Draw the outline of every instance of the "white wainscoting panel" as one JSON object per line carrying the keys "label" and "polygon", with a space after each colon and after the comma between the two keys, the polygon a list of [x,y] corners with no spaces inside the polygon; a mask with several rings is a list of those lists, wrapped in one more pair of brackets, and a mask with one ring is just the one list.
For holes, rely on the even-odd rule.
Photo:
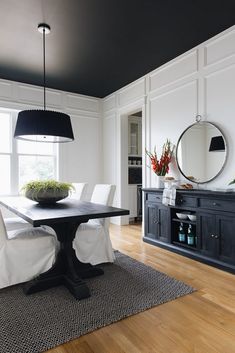
{"label": "white wainscoting panel", "polygon": [[[39,87],[35,87],[28,85],[19,84],[16,88],[18,89],[18,98],[19,102],[31,104],[36,105],[42,108],[43,108],[43,88]],[[46,106],[49,107],[53,107],[56,109],[62,109],[62,92],[54,90],[48,89],[46,89]]]}
{"label": "white wainscoting panel", "polygon": [[64,150],[62,155],[66,156],[66,160],[61,160],[65,169],[63,175],[64,179],[70,182],[89,182],[89,187],[88,194],[91,195],[94,185],[103,181],[103,170],[102,165],[103,165],[102,142],[102,120],[97,118],[81,117],[75,116],[71,118],[75,137],[75,141],[64,144],[60,147]]}
{"label": "white wainscoting panel", "polygon": [[232,55],[235,55],[235,30],[232,31],[216,39],[209,42],[205,47],[205,65],[209,65],[228,58]]}
{"label": "white wainscoting panel", "polygon": [[99,99],[86,97],[68,93],[66,96],[67,98],[67,108],[73,109],[77,109],[81,111],[93,112],[97,112],[97,114],[100,110],[99,101]]}
{"label": "white wainscoting panel", "polygon": [[47,89],[46,92],[46,98],[47,106],[57,107],[57,110],[60,106],[60,109],[63,109],[62,98],[62,94],[64,93],[57,91],[55,91]]}
{"label": "white wainscoting panel", "polygon": [[209,75],[205,78],[206,90],[206,101],[207,119],[215,124],[222,130],[228,145],[228,158],[223,172],[213,181],[213,185],[226,188],[228,184],[235,176],[235,144],[234,140],[235,132],[235,83],[235,65],[233,65]]}
{"label": "white wainscoting panel", "polygon": [[[160,156],[162,147],[168,137],[172,143],[176,144],[181,134],[187,127],[195,122],[195,117],[197,113],[197,81],[193,81],[183,85],[164,94],[157,96],[150,101],[150,128],[149,135],[151,150],[153,150],[155,145]],[[169,174],[178,179],[179,177],[179,171],[173,164],[171,166]],[[154,186],[155,181],[153,172],[151,172],[151,185]]]}
{"label": "white wainscoting panel", "polygon": [[109,96],[105,98],[104,97],[103,104],[103,112],[105,113],[110,111],[111,110],[115,109],[116,105],[116,96],[117,95],[113,94]]}
{"label": "white wainscoting panel", "polygon": [[118,103],[119,107],[122,107],[128,104],[141,98],[145,95],[145,77],[129,85],[123,89],[122,89],[117,93],[118,95]]}
{"label": "white wainscoting panel", "polygon": [[0,99],[5,99],[10,100],[12,96],[13,92],[13,86],[12,88],[13,84],[9,81],[7,81],[1,80],[0,83]]}
{"label": "white wainscoting panel", "polygon": [[26,85],[20,85],[22,84],[18,85],[18,99],[24,103],[30,103],[34,105],[36,105],[35,104],[43,107],[43,89],[40,87],[34,87]]}
{"label": "white wainscoting panel", "polygon": [[187,76],[195,73],[198,69],[198,50],[194,50],[188,54],[180,57],[169,64],[164,65],[164,67],[155,71],[150,74],[150,91],[163,87]]}

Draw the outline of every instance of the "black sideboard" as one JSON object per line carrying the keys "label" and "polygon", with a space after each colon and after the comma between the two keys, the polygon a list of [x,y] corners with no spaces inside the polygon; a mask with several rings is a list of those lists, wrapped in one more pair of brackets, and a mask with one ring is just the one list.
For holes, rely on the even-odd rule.
{"label": "black sideboard", "polygon": [[[148,243],[161,247],[230,272],[235,273],[235,192],[221,192],[201,190],[177,190],[175,207],[162,205],[162,199],[163,189],[143,188],[144,196],[144,236],[143,240]],[[182,213],[195,215],[197,220],[182,220],[177,217],[176,213]],[[189,224],[193,235],[191,243],[187,241]],[[180,226],[187,237],[183,240],[179,236],[179,231]]]}

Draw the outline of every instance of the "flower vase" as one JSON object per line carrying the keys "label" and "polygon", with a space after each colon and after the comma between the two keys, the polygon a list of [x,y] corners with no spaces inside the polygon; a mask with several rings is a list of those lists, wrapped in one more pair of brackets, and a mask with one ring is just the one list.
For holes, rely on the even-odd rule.
{"label": "flower vase", "polygon": [[164,188],[164,186],[165,176],[162,176],[156,175],[156,188]]}

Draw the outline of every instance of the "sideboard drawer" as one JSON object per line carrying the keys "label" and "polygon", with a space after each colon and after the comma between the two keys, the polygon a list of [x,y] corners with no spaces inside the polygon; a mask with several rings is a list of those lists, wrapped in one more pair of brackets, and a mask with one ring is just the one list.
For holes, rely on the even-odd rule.
{"label": "sideboard drawer", "polygon": [[199,207],[212,210],[217,210],[231,212],[235,212],[235,201],[229,201],[217,199],[199,198]]}
{"label": "sideboard drawer", "polygon": [[183,195],[178,195],[176,199],[176,206],[187,207],[197,207],[198,203],[197,200],[199,200],[195,197],[190,197]]}
{"label": "sideboard drawer", "polygon": [[148,198],[145,200],[152,202],[156,202],[161,203],[162,201],[162,194],[151,193],[147,193],[146,197]]}

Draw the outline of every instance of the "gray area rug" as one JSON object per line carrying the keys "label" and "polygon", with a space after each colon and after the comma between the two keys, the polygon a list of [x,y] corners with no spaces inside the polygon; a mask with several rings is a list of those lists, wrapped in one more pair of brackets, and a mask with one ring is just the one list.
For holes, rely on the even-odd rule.
{"label": "gray area rug", "polygon": [[116,251],[116,260],[114,264],[107,264],[100,266],[105,270],[105,275],[85,280],[91,290],[91,297],[80,301],[76,301],[64,286],[54,288],[28,296],[23,295],[22,285],[15,286],[0,290],[0,353],[37,353],[42,352],[104,326],[157,305],[164,303],[193,292],[193,288],[129,257]]}

